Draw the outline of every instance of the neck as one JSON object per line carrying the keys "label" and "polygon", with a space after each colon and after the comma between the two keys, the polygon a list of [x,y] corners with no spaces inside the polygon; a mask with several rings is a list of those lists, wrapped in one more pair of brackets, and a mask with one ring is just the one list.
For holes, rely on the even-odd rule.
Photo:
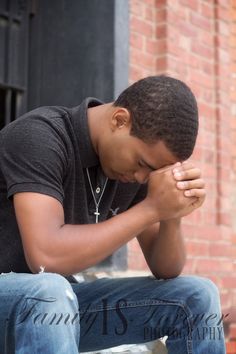
{"label": "neck", "polygon": [[90,135],[93,147],[97,155],[98,155],[98,145],[100,136],[103,134],[108,120],[107,118],[109,114],[109,111],[112,105],[112,103],[109,103],[105,104],[94,107],[89,108],[87,112],[88,119],[88,123]]}

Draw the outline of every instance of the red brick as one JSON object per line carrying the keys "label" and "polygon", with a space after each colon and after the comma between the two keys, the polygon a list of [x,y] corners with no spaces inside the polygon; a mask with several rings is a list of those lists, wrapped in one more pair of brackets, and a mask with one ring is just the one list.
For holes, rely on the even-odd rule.
{"label": "red brick", "polygon": [[138,67],[131,65],[130,66],[130,76],[131,82],[134,82],[139,80],[140,79],[145,77],[146,75],[145,76],[143,68]]}
{"label": "red brick", "polygon": [[231,304],[231,295],[229,289],[226,289],[228,290],[222,288],[222,276],[220,279],[220,283],[219,285],[221,289],[222,289],[220,293],[220,297],[222,308],[222,312],[226,314],[227,312],[228,314],[228,309],[230,308]]}
{"label": "red brick", "polygon": [[217,5],[221,7],[228,7],[230,5],[231,1],[232,0],[217,0]]}
{"label": "red brick", "polygon": [[219,20],[223,20],[222,23],[223,21],[228,22],[229,25],[231,19],[230,14],[229,8],[220,6],[216,6],[216,18]]}
{"label": "red brick", "polygon": [[192,13],[190,15],[190,22],[194,25],[206,31],[210,31],[209,32],[213,29],[213,26],[209,20],[202,16],[198,14]]}
{"label": "red brick", "polygon": [[156,0],[156,7],[157,9],[161,9],[163,7],[167,6],[167,1],[169,0]]}
{"label": "red brick", "polygon": [[146,20],[151,22],[154,21],[155,16],[155,12],[154,8],[150,7],[146,7],[145,10],[145,18]]}
{"label": "red brick", "polygon": [[[215,100],[214,92],[211,90],[207,89],[203,88],[205,89],[202,89],[202,94],[201,96],[204,102],[208,102],[206,103],[211,104],[214,102],[215,104],[214,98]],[[214,132],[213,129],[212,132]]]}
{"label": "red brick", "polygon": [[[155,8],[156,4],[156,0],[144,0],[146,6],[150,6],[154,8]],[[163,6],[163,4],[164,6],[167,0],[157,0],[159,4]]]}
{"label": "red brick", "polygon": [[[208,47],[214,48],[214,47],[216,44],[216,38],[213,32],[198,31],[201,33],[198,33],[199,43]],[[209,58],[205,58],[206,61]],[[217,39],[219,37],[218,35]]]}
{"label": "red brick", "polygon": [[199,161],[203,159],[204,152],[202,148],[197,146],[196,146],[192,155],[192,157],[194,160]]}
{"label": "red brick", "polygon": [[223,167],[222,168],[222,163],[221,166],[218,166],[218,179],[219,177],[221,183],[222,180],[227,182],[228,180],[229,182],[230,170],[229,168],[227,169]]}
{"label": "red brick", "polygon": [[156,30],[156,38],[159,39],[167,37],[167,28],[166,24],[159,24],[161,25],[157,25]]}
{"label": "red brick", "polygon": [[158,8],[156,12],[156,24],[158,25],[163,23],[166,22],[167,18],[167,12],[166,8],[160,9]]}
{"label": "red brick", "polygon": [[189,77],[191,81],[202,86],[202,87],[210,89],[213,89],[215,84],[214,79],[214,78],[204,73],[200,72],[195,72],[195,74],[192,70]]}
{"label": "red brick", "polygon": [[140,52],[140,51],[133,48],[130,52],[130,57],[133,62],[139,63],[140,66],[148,68],[154,67],[155,63],[155,58],[151,55],[147,53]]}
{"label": "red brick", "polygon": [[[203,103],[199,103],[199,113],[200,115],[206,117],[204,118],[208,118],[212,119],[214,117],[215,113],[215,108],[202,102]],[[215,136],[214,138],[213,134],[210,134],[210,137],[209,136],[208,134],[207,139],[208,144],[211,143],[209,144],[213,143],[214,140],[215,142]],[[209,143],[209,138],[211,138],[213,138],[212,139]],[[205,77],[202,79],[206,79]]]}
{"label": "red brick", "polygon": [[236,234],[232,234],[232,243],[236,244]]}
{"label": "red brick", "polygon": [[230,57],[229,52],[222,48],[223,49],[218,48],[217,55],[218,59],[221,64],[223,63],[224,64],[228,64],[229,66],[230,62]]}
{"label": "red brick", "polygon": [[236,352],[236,341],[229,341],[231,342],[226,342],[226,346],[227,354],[235,354]]}
{"label": "red brick", "polygon": [[[187,67],[190,74],[195,72],[197,71],[195,70],[200,68],[200,64],[199,59],[197,56],[187,52],[186,51],[185,55],[181,56],[181,63],[182,63]],[[192,90],[194,90],[192,86],[191,88],[192,83],[190,81],[189,85]]]}
{"label": "red brick", "polygon": [[180,4],[190,8],[191,9],[197,12],[199,8],[199,0],[179,0],[179,2]]}
{"label": "red brick", "polygon": [[176,26],[179,31],[182,35],[187,36],[185,37],[195,38],[197,37],[199,33],[198,34],[198,29],[194,27],[189,23],[185,21],[181,21],[181,19]]}
{"label": "red brick", "polygon": [[149,39],[154,33],[154,25],[151,24],[146,22],[143,20],[136,17],[133,17],[131,20],[131,30],[135,31],[135,32],[143,35],[148,37]]}
{"label": "red brick", "polygon": [[219,224],[227,225],[231,225],[231,216],[227,213],[221,212],[217,214],[217,220]]}
{"label": "red brick", "polygon": [[231,324],[230,327],[229,338],[235,340],[236,342],[236,324]]}
{"label": "red brick", "polygon": [[139,35],[140,34],[136,33],[132,32],[130,35],[130,46],[133,48],[140,49],[142,52],[144,49],[144,37]]}
{"label": "red brick", "polygon": [[217,46],[228,51],[229,51],[229,49],[230,41],[228,36],[223,36],[221,35],[219,36],[220,35],[216,36],[215,41],[216,46]]}
{"label": "red brick", "polygon": [[212,241],[217,241],[221,240],[221,232],[219,228],[214,223],[211,225],[204,225],[204,227],[198,227],[197,231],[196,229],[196,234],[198,239],[202,239]]}
{"label": "red brick", "polygon": [[199,256],[209,256],[209,243],[196,241],[192,241],[188,240],[186,243],[186,248],[188,255]]}
{"label": "red brick", "polygon": [[144,2],[139,0],[132,0],[130,3],[131,7],[130,5],[131,13],[139,17],[143,17],[144,15]]}
{"label": "red brick", "polygon": [[222,279],[223,286],[226,288],[230,288],[235,289],[236,287],[236,276],[231,276],[227,275],[229,276],[224,276]]}
{"label": "red brick", "polygon": [[221,195],[225,197],[229,197],[231,192],[232,192],[232,185],[230,183],[226,182],[221,182],[218,187],[218,191],[219,195]]}
{"label": "red brick", "polygon": [[200,43],[196,41],[194,41],[193,43],[192,41],[191,49],[192,51],[200,56],[209,60],[213,60],[214,58],[214,49],[210,47],[205,46]]}
{"label": "red brick", "polygon": [[[236,5],[231,13],[231,18],[235,17],[235,23],[231,28],[227,15],[229,1],[219,0],[223,9],[217,10],[221,20],[216,24],[214,17],[215,4],[213,0],[205,1],[178,0],[171,6],[167,7],[167,0],[151,0],[137,1],[136,10],[132,6],[131,0],[130,53],[130,80],[135,81],[140,78],[151,74],[166,73],[184,80],[191,88],[198,100],[200,115],[200,131],[192,158],[196,165],[202,168],[203,176],[206,181],[207,197],[202,207],[183,219],[183,232],[188,253],[187,263],[184,269],[184,273],[203,274],[213,279],[221,289],[221,296],[223,305],[229,307],[236,303],[235,281],[236,267],[232,260],[236,258],[236,241],[231,224],[231,215],[236,214],[236,202],[230,204],[232,195],[236,201],[236,158],[236,133],[232,135],[233,146],[230,141],[232,131],[236,129],[236,120],[230,117],[236,117],[236,77],[232,77],[236,71]],[[137,242],[133,248],[129,245],[129,267],[136,269],[147,269],[146,263]],[[139,6],[144,7],[144,12],[137,10]],[[198,6],[198,10],[193,10],[190,6]],[[147,30],[140,30],[143,25]]]}
{"label": "red brick", "polygon": [[195,210],[190,214],[185,217],[185,219],[194,224],[201,224],[202,220],[202,213],[200,209],[197,209]]}
{"label": "red brick", "polygon": [[[229,77],[229,66],[227,65],[223,65],[221,62],[221,65],[217,65],[216,63],[215,68],[215,74],[219,76],[219,78],[226,78]],[[229,87],[229,82],[230,81],[226,80],[225,79],[227,87],[227,92]],[[222,84],[221,83],[225,82],[221,79],[222,80],[218,80],[218,86]],[[221,94],[222,96],[222,93]]]}
{"label": "red brick", "polygon": [[200,10],[201,15],[207,18],[208,20],[213,18],[215,14],[214,13],[214,6],[215,5],[211,4],[205,2],[201,2],[200,6],[201,8],[201,12]]}
{"label": "red brick", "polygon": [[[184,15],[183,16],[183,12],[182,11],[181,16],[178,16],[178,13],[174,10],[169,10],[167,16],[167,22],[168,26],[175,30],[176,30],[177,27],[178,29],[178,24],[181,20],[182,18],[182,21],[186,21],[186,19]],[[172,25],[170,24],[174,24],[174,26]]]}
{"label": "red brick", "polygon": [[231,18],[232,21],[236,21],[236,8],[235,7],[233,8],[232,6],[231,10],[231,14],[230,12]]}
{"label": "red brick", "polygon": [[227,37],[229,38],[225,38],[229,41],[230,29],[229,23],[227,23],[223,21],[219,21],[218,24],[218,26],[217,30],[219,35],[222,36]]}
{"label": "red brick", "polygon": [[183,270],[183,273],[188,274],[193,274],[194,272],[194,265],[195,261],[191,258],[187,258],[187,260]]}
{"label": "red brick", "polygon": [[208,258],[210,259],[197,259],[196,262],[196,269],[198,273],[202,273],[215,272],[219,273],[220,272],[231,272],[232,270],[232,263],[228,261],[224,261],[220,259],[212,259]]}
{"label": "red brick", "polygon": [[146,50],[149,53],[155,55],[162,55],[167,53],[167,43],[166,39],[155,40],[151,40],[147,39],[145,44]]}
{"label": "red brick", "polygon": [[174,43],[170,43],[168,47],[168,53],[172,55],[173,55],[178,58],[184,56],[184,52],[183,49],[182,49],[177,45],[179,44]]}
{"label": "red brick", "polygon": [[182,227],[182,231],[185,238],[189,238],[191,239],[195,238],[196,234],[196,230],[195,226],[191,225],[188,225],[186,224],[184,218],[183,220]]}
{"label": "red brick", "polygon": [[218,243],[210,244],[209,247],[209,255],[213,257],[215,256],[216,257],[220,256],[221,257],[231,258],[233,253],[232,251],[232,247],[230,243],[224,243],[220,242],[222,243]]}
{"label": "red brick", "polygon": [[167,57],[165,56],[161,57],[156,59],[156,70],[158,71],[162,71],[164,72],[167,68]]}

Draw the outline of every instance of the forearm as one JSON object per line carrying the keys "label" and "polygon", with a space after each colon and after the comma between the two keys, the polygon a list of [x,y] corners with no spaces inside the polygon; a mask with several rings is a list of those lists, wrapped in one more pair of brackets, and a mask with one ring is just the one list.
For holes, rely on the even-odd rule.
{"label": "forearm", "polygon": [[149,263],[150,268],[154,275],[158,278],[171,278],[179,275],[183,268],[186,260],[186,256],[184,242],[181,232],[181,219],[179,218],[160,222],[160,226],[158,234],[153,245]]}
{"label": "forearm", "polygon": [[101,261],[111,254],[116,250],[129,241],[155,221],[153,212],[146,208],[145,203],[140,203],[129,210],[99,224],[83,225],[73,225],[65,224],[52,236],[52,240],[47,245],[47,250],[45,250],[42,259],[42,263],[44,260],[45,271],[57,272],[64,275],[71,274],[78,272],[94,265]]}

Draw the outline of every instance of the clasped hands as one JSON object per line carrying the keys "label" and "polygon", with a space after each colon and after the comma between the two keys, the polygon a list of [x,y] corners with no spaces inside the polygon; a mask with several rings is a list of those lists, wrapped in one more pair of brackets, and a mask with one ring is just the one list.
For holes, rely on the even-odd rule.
{"label": "clasped hands", "polygon": [[189,214],[194,210],[202,205],[205,199],[206,194],[204,181],[201,177],[201,172],[199,168],[195,167],[193,163],[188,161],[182,163],[178,162],[174,165],[168,166],[152,172],[149,176],[148,187],[148,195],[152,201],[155,199],[156,207],[158,210],[160,220],[164,220],[172,218],[181,217]]}

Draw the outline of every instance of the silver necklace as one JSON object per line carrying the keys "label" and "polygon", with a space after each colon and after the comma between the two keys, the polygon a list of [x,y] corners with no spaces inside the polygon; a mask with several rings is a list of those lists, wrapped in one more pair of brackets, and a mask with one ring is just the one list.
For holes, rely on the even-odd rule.
{"label": "silver necklace", "polygon": [[96,209],[94,213],[94,214],[96,217],[96,223],[98,223],[98,219],[100,214],[99,210],[99,206],[103,195],[108,181],[108,179],[107,177],[105,183],[101,192],[100,199],[99,197],[98,203],[96,200],[92,185],[89,173],[88,168],[86,168],[87,175],[90,187],[94,202]]}

